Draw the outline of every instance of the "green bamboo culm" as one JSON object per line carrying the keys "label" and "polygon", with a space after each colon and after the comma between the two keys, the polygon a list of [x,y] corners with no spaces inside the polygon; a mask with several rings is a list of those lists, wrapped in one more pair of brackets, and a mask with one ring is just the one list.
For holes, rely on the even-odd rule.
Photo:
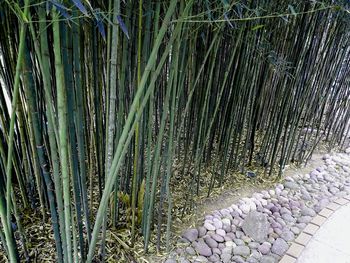
{"label": "green bamboo culm", "polygon": [[[141,80],[139,88],[136,93],[132,104],[130,108],[130,111],[121,135],[120,140],[115,153],[112,163],[110,172],[107,177],[106,186],[102,196],[99,208],[97,213],[96,220],[93,230],[92,237],[87,258],[87,262],[91,262],[93,258],[93,255],[102,221],[103,215],[107,207],[108,198],[111,192],[113,187],[113,183],[116,178],[118,173],[118,169],[121,164],[121,160],[123,157],[122,151],[122,147],[126,148],[124,144],[127,138],[128,134],[132,131],[130,128],[133,119],[137,109],[137,105],[140,99],[151,69],[156,61],[156,54],[166,31],[172,15],[175,10],[177,0],[172,0],[169,7],[166,15],[163,21],[163,24],[158,34],[156,42],[154,46]],[[140,106],[139,111],[142,109]],[[125,150],[124,153],[125,156]]]}
{"label": "green bamboo culm", "polygon": [[[13,97],[11,105],[12,112],[11,115],[8,149],[6,171],[7,178],[6,185],[6,205],[4,197],[0,197],[0,207],[1,219],[4,230],[5,235],[8,254],[10,262],[18,262],[18,255],[15,243],[12,232],[11,217],[11,210],[12,202],[11,195],[13,191],[11,181],[12,183],[11,174],[13,153],[14,127],[16,115],[16,110],[20,84],[20,76],[22,67],[22,63],[24,56],[24,51],[27,26],[26,21],[22,21],[21,25],[20,34],[18,53],[16,68],[13,90]],[[26,19],[28,15],[29,11],[29,0],[24,1],[24,9],[22,19]],[[15,207],[16,203],[13,204]]]}
{"label": "green bamboo culm", "polygon": [[[171,251],[183,218],[191,215],[199,200],[223,188],[232,189],[243,183],[262,185],[282,179],[285,168],[290,164],[304,165],[319,148],[342,150],[348,148],[350,129],[349,49],[348,4],[341,2],[260,1],[252,0],[248,4],[238,1],[187,1],[183,0],[155,1],[150,0],[128,1],[113,0],[105,1],[76,0],[72,1],[34,1],[28,2],[0,1],[0,193],[1,241],[0,262],[3,255],[10,261],[29,260],[63,262],[121,262],[142,261],[146,253]],[[37,233],[45,233],[39,240],[45,244],[36,254],[32,251],[38,244]],[[255,178],[248,177],[253,171]]]}
{"label": "green bamboo culm", "polygon": [[53,22],[54,52],[55,62],[56,77],[57,89],[57,97],[59,142],[59,156],[61,167],[61,173],[63,190],[64,212],[65,229],[66,243],[66,247],[64,250],[68,254],[64,255],[65,261],[69,263],[73,261],[72,252],[72,244],[70,227],[71,223],[70,190],[70,180],[68,158],[68,138],[67,134],[68,130],[67,123],[68,123],[67,116],[67,97],[65,83],[64,72],[64,68],[62,63],[61,46],[61,38],[59,16],[56,10],[52,12]]}

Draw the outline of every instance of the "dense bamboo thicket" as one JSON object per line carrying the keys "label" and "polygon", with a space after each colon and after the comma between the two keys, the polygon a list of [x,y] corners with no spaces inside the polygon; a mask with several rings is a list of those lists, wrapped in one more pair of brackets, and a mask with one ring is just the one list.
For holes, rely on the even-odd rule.
{"label": "dense bamboo thicket", "polygon": [[[172,219],[176,216],[173,195],[181,196],[181,210],[187,211],[201,191],[209,193],[237,174],[260,168],[257,178],[280,178],[286,165],[306,162],[321,142],[332,148],[346,145],[350,132],[350,18],[348,1],[327,0],[322,2],[307,0],[272,1],[244,0],[238,1],[222,0],[211,1],[178,0],[100,1],[74,0],[22,1],[6,0],[0,2],[0,177],[1,252],[10,262],[29,261],[40,251],[35,246],[28,218],[40,214],[38,225],[50,224],[50,230],[46,234],[51,237],[57,262],[85,262],[115,260],[130,262],[138,257],[131,247],[141,243],[145,251],[155,246],[160,250],[171,245]],[[106,249],[110,236],[121,249],[118,255],[110,255]],[[209,166],[212,173],[203,173]]]}

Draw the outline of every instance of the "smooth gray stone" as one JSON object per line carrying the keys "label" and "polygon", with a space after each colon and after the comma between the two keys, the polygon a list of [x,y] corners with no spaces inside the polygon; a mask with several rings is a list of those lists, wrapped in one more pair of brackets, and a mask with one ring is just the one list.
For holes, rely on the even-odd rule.
{"label": "smooth gray stone", "polygon": [[199,262],[205,262],[203,263],[207,262],[208,262],[208,261],[207,257],[201,256],[201,255],[197,257],[196,258],[195,260]]}
{"label": "smooth gray stone", "polygon": [[265,242],[259,246],[258,249],[258,250],[261,254],[266,255],[270,252],[271,246],[271,244],[267,242]]}
{"label": "smooth gray stone", "polygon": [[316,212],[312,209],[308,207],[305,207],[300,210],[302,211],[300,211],[302,216],[309,216],[314,217],[316,214]]}
{"label": "smooth gray stone", "polygon": [[265,214],[255,211],[253,211],[248,214],[248,216],[244,219],[243,223],[242,228],[245,234],[251,238],[255,241],[262,242],[266,240],[267,239],[268,231],[270,225]]}
{"label": "smooth gray stone", "polygon": [[295,236],[294,233],[288,230],[286,231],[285,231],[282,233],[281,233],[280,237],[286,241],[288,241],[286,242],[290,241],[294,240]]}
{"label": "smooth gray stone", "polygon": [[196,229],[190,229],[186,230],[183,234],[182,237],[185,238],[191,242],[195,241],[198,237],[198,230]]}
{"label": "smooth gray stone", "polygon": [[201,226],[202,227],[198,227],[198,235],[199,237],[203,237],[207,232],[207,229],[205,227]]}
{"label": "smooth gray stone", "polygon": [[207,245],[212,248],[214,248],[218,247],[218,243],[213,239],[211,237],[207,236],[208,237],[204,237],[204,240]]}
{"label": "smooth gray stone", "polygon": [[193,246],[195,250],[196,250],[198,254],[203,256],[208,257],[212,255],[212,251],[210,247],[202,240],[201,239],[197,242],[193,242]]}
{"label": "smooth gray stone", "polygon": [[297,183],[289,181],[288,181],[284,183],[284,185],[286,188],[293,189],[298,189],[299,187],[299,185]]}
{"label": "smooth gray stone", "polygon": [[271,252],[276,254],[280,256],[281,256],[288,250],[289,246],[287,242],[281,238],[277,238],[273,244],[271,250]]}
{"label": "smooth gray stone", "polygon": [[238,247],[234,247],[233,250],[233,254],[236,255],[242,256],[246,257],[249,256],[250,252],[250,250],[248,246],[236,246]]}
{"label": "smooth gray stone", "polygon": [[220,262],[220,256],[218,254],[214,254],[208,258],[210,262]]}

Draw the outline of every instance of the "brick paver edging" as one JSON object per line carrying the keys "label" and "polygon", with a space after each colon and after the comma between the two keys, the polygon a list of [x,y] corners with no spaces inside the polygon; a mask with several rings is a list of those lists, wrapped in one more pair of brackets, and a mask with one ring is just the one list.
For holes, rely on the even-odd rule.
{"label": "brick paver edging", "polygon": [[278,263],[295,263],[305,247],[311,239],[312,237],[326,220],[338,209],[344,205],[348,204],[350,201],[350,195],[342,198],[338,198],[338,199],[329,204],[316,215],[292,243],[286,253]]}

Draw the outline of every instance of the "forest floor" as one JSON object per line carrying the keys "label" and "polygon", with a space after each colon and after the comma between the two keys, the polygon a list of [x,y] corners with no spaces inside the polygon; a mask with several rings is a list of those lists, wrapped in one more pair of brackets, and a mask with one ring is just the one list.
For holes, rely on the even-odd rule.
{"label": "forest floor", "polygon": [[[186,182],[177,183],[175,193],[173,197],[174,211],[172,229],[172,247],[175,248],[177,240],[185,230],[201,224],[205,215],[209,214],[213,211],[228,207],[237,202],[242,198],[248,197],[257,192],[271,188],[278,183],[275,177],[271,179],[259,176],[259,170],[255,179],[248,179],[245,174],[236,174],[230,176],[225,182],[221,188],[214,188],[209,198],[207,196],[207,188],[204,186],[199,195],[195,197],[194,205],[191,210],[185,212],[181,218],[181,209],[183,205],[183,199]],[[143,251],[143,246],[142,237],[139,235],[134,248],[129,247],[128,241],[131,234],[125,229],[118,230],[107,230],[106,248],[107,254],[106,262],[147,262],[151,263],[163,262],[169,254],[165,252],[163,236],[162,238],[161,252],[157,252],[156,245],[156,235],[152,235],[149,253],[145,254]],[[23,210],[21,214],[23,220],[22,226],[25,230],[27,238],[27,247],[32,262],[55,262],[55,246],[50,219],[43,222],[40,211],[36,210],[35,211]],[[296,174],[302,174],[307,173],[322,164],[322,157],[325,152],[325,148],[320,150],[313,155],[306,166],[298,167],[294,165],[289,165],[284,172],[284,177]],[[0,262],[6,262],[6,259],[0,246]],[[24,250],[19,237],[16,238],[21,250]],[[97,210],[98,203],[95,204]],[[209,174],[206,180],[209,180]]]}

